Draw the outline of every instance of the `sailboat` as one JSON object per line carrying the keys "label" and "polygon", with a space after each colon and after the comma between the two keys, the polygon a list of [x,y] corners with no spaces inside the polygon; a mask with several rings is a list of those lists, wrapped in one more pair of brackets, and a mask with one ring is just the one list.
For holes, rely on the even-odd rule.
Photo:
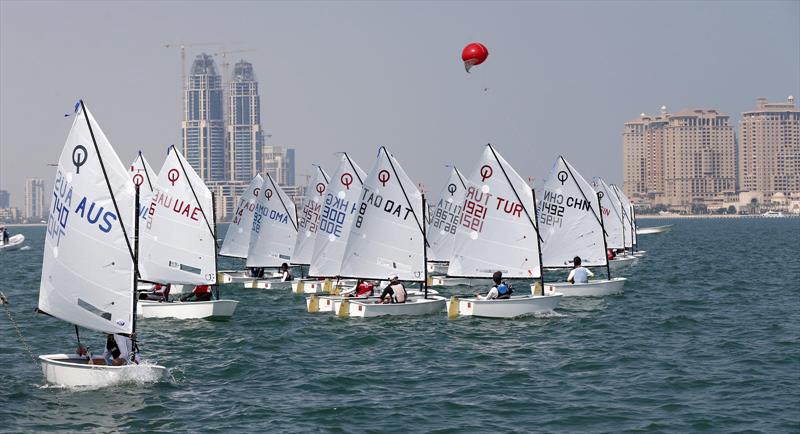
{"label": "sailboat", "polygon": [[549,291],[562,293],[564,297],[585,296],[602,296],[622,292],[626,278],[611,278],[607,258],[604,226],[599,199],[589,183],[560,155],[544,183],[542,200],[538,205],[539,234],[542,238],[542,263],[545,268],[573,268],[573,257],[579,256],[584,267],[606,267],[609,279],[594,279],[584,284],[550,283],[545,286]]}
{"label": "sailboat", "polygon": [[[248,254],[254,213],[256,206],[256,198],[260,195],[264,179],[258,173],[240,197],[231,222],[219,251],[220,256],[246,259]],[[238,283],[250,281],[254,278],[248,270],[223,270],[224,283]]]}
{"label": "sailboat", "polygon": [[405,282],[420,282],[425,292],[421,297],[409,294],[405,303],[381,304],[371,300],[353,299],[343,299],[336,313],[341,317],[371,317],[389,315],[424,315],[443,311],[446,301],[442,296],[427,294],[427,270],[426,265],[427,247],[425,223],[425,198],[397,161],[384,147],[380,147],[375,165],[365,180],[360,195],[357,214],[353,223],[342,261],[341,274],[347,277],[379,281],[394,276]]}
{"label": "sailboat", "polygon": [[[626,246],[626,234],[631,231],[625,227],[620,203],[617,199],[613,189],[601,178],[594,178],[592,185],[595,191],[599,193],[601,208],[604,219],[604,225],[606,233],[607,248],[617,250],[624,250]],[[638,259],[632,255],[620,254],[609,262],[609,269],[614,271],[631,265]]]}
{"label": "sailboat", "polygon": [[454,166],[450,166],[450,177],[439,193],[439,199],[429,219],[427,231],[428,240],[430,244],[428,264],[428,272],[432,275],[430,285],[435,286],[444,285],[444,279],[438,276],[445,275],[454,244],[456,229],[460,221],[466,186],[463,174]]}
{"label": "sailboat", "polygon": [[[261,192],[257,198],[252,222],[246,266],[251,267],[276,269],[284,263],[289,263],[293,256],[298,230],[296,208],[290,197],[284,192],[268,172],[267,176],[262,185]],[[277,277],[262,279],[253,279],[244,282],[244,287],[249,288],[274,289],[287,289],[291,287],[291,282],[283,282]]]}
{"label": "sailboat", "polygon": [[629,228],[628,232],[630,239],[630,253],[637,257],[642,257],[647,252],[638,250],[637,241],[637,233],[635,217],[635,212],[633,204],[630,200],[618,186],[611,184],[611,186],[616,196],[620,203],[622,211],[624,223]]}
{"label": "sailboat", "polygon": [[[135,355],[136,311],[135,298],[137,267],[138,220],[135,216],[138,191],[105,135],[82,101],[76,103],[74,121],[58,162],[53,197],[45,239],[38,307],[39,311],[74,325],[77,333],[80,327],[104,333],[131,336],[135,343],[131,353]],[[130,381],[160,381],[167,373],[166,367],[139,363],[132,361],[122,366],[90,365],[83,356],[63,354],[48,354],[39,356],[44,376],[48,383],[70,386],[90,386],[99,387]]]}
{"label": "sailboat", "polygon": [[[215,212],[212,193],[186,160],[174,146],[169,146],[168,154],[155,184],[151,201],[147,204],[146,218],[141,230],[139,268],[142,280],[163,283],[189,285],[216,285],[217,281]],[[220,300],[217,292],[217,300],[182,302],[166,302],[138,300],[138,314],[145,318],[158,318],[171,317],[184,319],[203,318],[228,318],[232,316],[238,304],[236,300]]]}
{"label": "sailboat", "polygon": [[[472,278],[489,278],[497,271],[502,271],[504,279],[542,279],[539,240],[533,191],[525,181],[489,143],[475,168],[469,175],[461,221],[456,233],[454,249],[448,268],[448,276]],[[499,318],[508,318],[551,311],[557,307],[561,299],[561,294],[536,295],[532,294],[503,299],[483,300],[474,297],[460,298],[453,295],[448,306],[448,317],[475,316]]]}
{"label": "sailboat", "polygon": [[[292,264],[298,266],[302,278],[304,267],[310,267],[314,249],[314,245],[317,237],[326,194],[330,179],[321,166],[314,165],[314,174],[306,188],[302,203],[302,210],[297,218],[298,230],[292,258]],[[293,292],[297,292],[300,285],[300,293],[304,292],[302,288],[305,282],[315,283],[317,279],[311,280],[295,278],[291,284]]]}
{"label": "sailboat", "polygon": [[[337,292],[342,287],[355,286],[356,280],[341,280],[341,265],[351,227],[356,215],[359,197],[366,174],[346,153],[342,153],[339,164],[326,189],[319,222],[318,235],[315,239],[309,269],[309,278],[292,282],[292,289],[294,293],[318,294],[324,292]],[[333,310],[333,300],[327,296],[321,303],[321,308],[326,311]],[[316,298],[307,298],[307,306],[320,306],[320,300]],[[323,278],[326,280],[311,280],[315,279]],[[309,311],[319,311],[313,308]]]}

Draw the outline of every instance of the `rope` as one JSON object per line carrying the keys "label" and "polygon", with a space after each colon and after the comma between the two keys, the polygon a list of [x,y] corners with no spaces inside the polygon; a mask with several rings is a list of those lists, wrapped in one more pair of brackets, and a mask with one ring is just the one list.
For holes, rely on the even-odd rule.
{"label": "rope", "polygon": [[32,349],[27,342],[24,337],[17,323],[14,319],[11,313],[8,300],[4,294],[0,291],[0,302],[5,308],[6,313],[14,328],[20,340],[23,344],[27,352],[31,358],[36,370],[39,371],[40,369],[38,362],[38,360],[34,355]]}

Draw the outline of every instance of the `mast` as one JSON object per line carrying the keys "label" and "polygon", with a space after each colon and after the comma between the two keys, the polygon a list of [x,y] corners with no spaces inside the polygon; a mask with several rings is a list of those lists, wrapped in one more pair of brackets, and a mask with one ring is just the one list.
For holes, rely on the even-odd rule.
{"label": "mast", "polygon": [[218,247],[216,239],[217,228],[216,223],[216,207],[215,196],[214,192],[211,193],[212,201],[212,217],[214,225],[213,226],[214,230],[212,233],[215,248],[214,255],[215,262],[214,260],[215,267],[214,272],[215,282],[214,286],[216,294],[217,300],[221,299],[220,298],[220,291],[218,281]]}
{"label": "mast", "polygon": [[[426,229],[426,225],[422,224],[423,246],[423,259],[424,257],[423,266],[423,275],[424,279],[423,283],[424,287],[424,298],[427,299],[428,297],[428,282],[427,259],[427,248]],[[424,193],[422,193],[422,205],[423,221],[425,220],[426,212],[426,199]]]}
{"label": "mast", "polygon": [[[136,329],[136,324],[137,306],[138,302],[136,293],[137,289],[137,279],[139,275],[138,261],[139,251],[139,218],[138,213],[134,221],[134,256],[133,265],[134,269],[133,278],[133,306],[132,310],[133,314],[132,323],[132,331],[131,336],[134,352],[136,347],[135,337]],[[139,210],[140,202],[140,186],[135,184],[135,209]]]}
{"label": "mast", "polygon": [[542,289],[542,296],[544,296],[544,271],[542,255],[541,242],[542,238],[539,234],[538,222],[538,209],[536,203],[535,189],[532,187],[531,189],[534,206],[534,216],[536,219],[536,223],[535,227],[537,235],[537,244],[538,256],[540,268],[540,281]]}
{"label": "mast", "polygon": [[[606,237],[604,227],[602,208],[602,202],[603,192],[598,190],[597,195],[599,205],[600,217],[601,230],[602,230],[604,234],[603,238],[606,257],[606,264],[608,279],[611,280],[610,263],[608,257],[608,250]],[[623,244],[624,247],[624,241]]]}

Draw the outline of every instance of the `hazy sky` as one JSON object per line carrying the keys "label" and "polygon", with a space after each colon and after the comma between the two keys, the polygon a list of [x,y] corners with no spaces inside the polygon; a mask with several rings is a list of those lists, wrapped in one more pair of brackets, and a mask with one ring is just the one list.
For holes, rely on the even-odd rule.
{"label": "hazy sky", "polygon": [[[622,182],[622,126],[641,112],[655,113],[663,103],[673,112],[686,107],[719,108],[737,122],[742,111],[753,109],[758,95],[777,101],[800,93],[800,1],[617,2],[329,2],[46,2],[1,0],[0,11],[0,188],[12,192],[12,205],[24,206],[24,177],[44,177],[49,195],[55,173],[46,163],[56,161],[73,119],[63,117],[77,99],[83,97],[126,165],[140,148],[158,171],[168,144],[180,144],[180,52],[165,43],[221,43],[227,48],[256,50],[232,55],[254,63],[262,97],[262,123],[271,144],[297,147],[297,174],[308,173],[311,162],[333,171],[336,151],[349,151],[365,170],[371,169],[379,144],[388,146],[412,178],[436,193],[447,178],[446,162],[471,170],[484,144],[491,141],[523,176],[542,177],[561,153],[585,176],[602,175],[615,182]],[[463,45],[473,41],[483,42],[491,52],[487,62],[466,75],[459,56]],[[217,46],[188,47],[187,66],[199,51],[221,51]]]}

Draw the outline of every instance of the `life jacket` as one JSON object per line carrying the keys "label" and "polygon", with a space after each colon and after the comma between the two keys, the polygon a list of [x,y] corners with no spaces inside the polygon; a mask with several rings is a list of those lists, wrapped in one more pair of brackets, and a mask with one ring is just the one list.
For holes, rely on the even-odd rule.
{"label": "life jacket", "polygon": [[121,354],[121,350],[119,348],[113,335],[110,335],[107,337],[106,348],[111,354],[113,359],[119,358]]}
{"label": "life jacket", "polygon": [[283,276],[282,281],[293,281],[293,276],[290,271],[287,270],[283,272]]}
{"label": "life jacket", "polygon": [[210,291],[210,286],[208,285],[199,285],[195,287],[194,292],[194,293],[198,295],[200,294],[209,293]]}
{"label": "life jacket", "polygon": [[363,282],[358,285],[356,292],[356,296],[366,295],[364,294],[374,295],[374,285],[371,283],[367,282]]}
{"label": "life jacket", "polygon": [[395,303],[405,303],[407,298],[407,293],[403,285],[398,283],[399,284],[390,285],[394,293],[392,300]]}
{"label": "life jacket", "polygon": [[504,282],[503,282],[498,285],[495,285],[495,288],[497,288],[498,295],[497,299],[506,299],[510,298],[512,292],[513,292],[511,288]]}

